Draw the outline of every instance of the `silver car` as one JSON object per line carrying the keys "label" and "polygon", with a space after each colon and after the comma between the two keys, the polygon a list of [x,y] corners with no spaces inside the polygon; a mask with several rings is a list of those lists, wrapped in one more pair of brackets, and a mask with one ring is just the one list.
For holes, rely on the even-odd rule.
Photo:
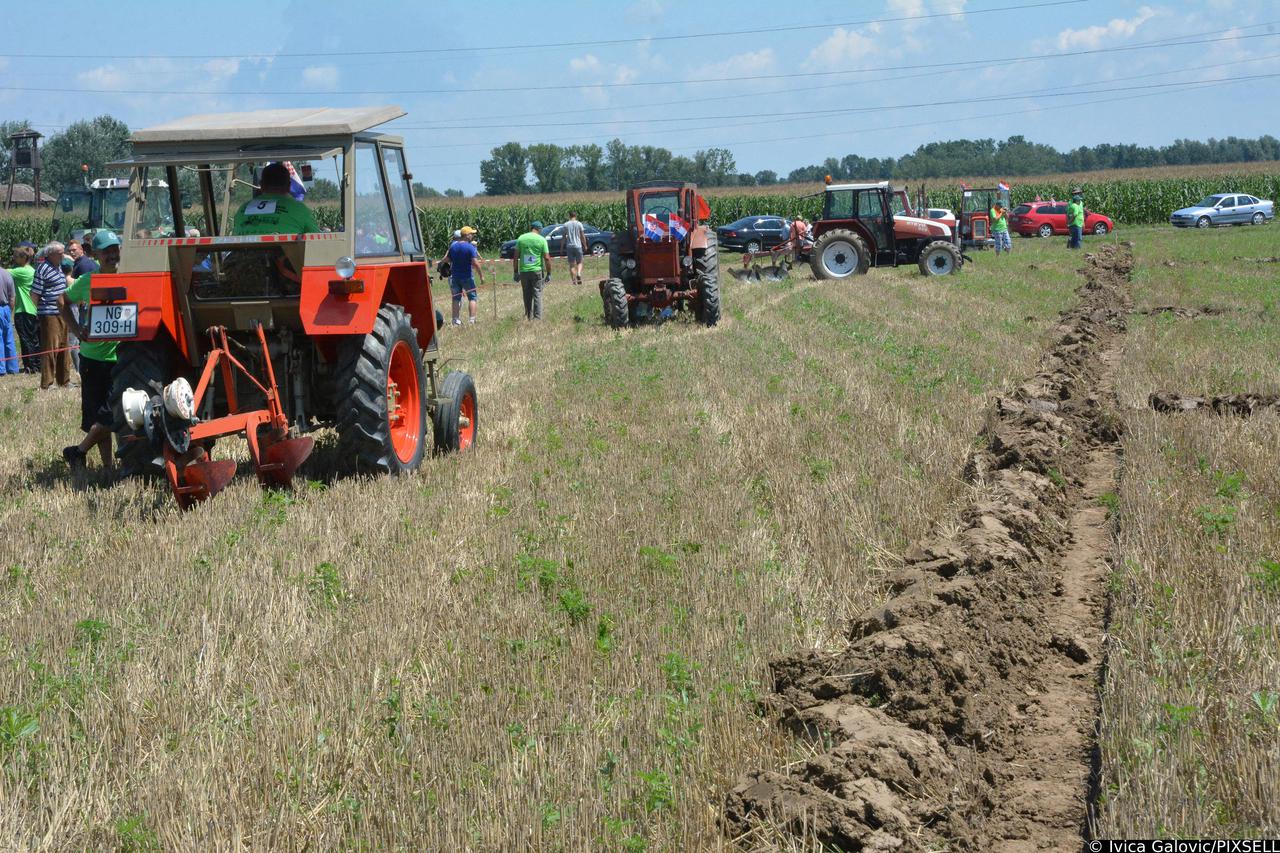
{"label": "silver car", "polygon": [[1274,218],[1274,202],[1241,193],[1225,193],[1208,196],[1195,205],[1175,211],[1170,216],[1170,222],[1173,226],[1206,228],[1219,225],[1235,225],[1246,224],[1261,225]]}

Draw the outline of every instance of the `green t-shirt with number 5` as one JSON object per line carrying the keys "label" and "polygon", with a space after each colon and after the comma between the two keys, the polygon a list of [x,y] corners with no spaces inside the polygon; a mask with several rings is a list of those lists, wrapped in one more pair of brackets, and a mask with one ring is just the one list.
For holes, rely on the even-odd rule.
{"label": "green t-shirt with number 5", "polygon": [[[117,359],[117,352],[118,341],[94,341],[81,339],[80,344],[80,356],[102,362],[114,363]],[[87,273],[72,280],[65,292],[65,299],[72,305],[90,302],[92,273]]]}
{"label": "green t-shirt with number 5", "polygon": [[262,194],[244,204],[234,216],[232,231],[233,235],[296,234],[318,233],[320,229],[311,210],[304,204],[287,195],[273,194]]}
{"label": "green t-shirt with number 5", "polygon": [[548,242],[538,233],[534,231],[529,231],[519,236],[516,243],[516,252],[519,259],[519,272],[539,272],[543,270],[543,256],[549,254]]}

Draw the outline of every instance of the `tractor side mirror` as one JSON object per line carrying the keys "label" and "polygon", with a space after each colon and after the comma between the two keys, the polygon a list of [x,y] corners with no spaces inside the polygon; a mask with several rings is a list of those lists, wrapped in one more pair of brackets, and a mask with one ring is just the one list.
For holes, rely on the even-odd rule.
{"label": "tractor side mirror", "polygon": [[303,163],[299,171],[301,180],[305,182],[311,182],[313,179],[313,166],[309,163]]}
{"label": "tractor side mirror", "polygon": [[71,212],[73,205],[72,201],[70,197],[63,197],[60,204],[62,212],[67,213]]}

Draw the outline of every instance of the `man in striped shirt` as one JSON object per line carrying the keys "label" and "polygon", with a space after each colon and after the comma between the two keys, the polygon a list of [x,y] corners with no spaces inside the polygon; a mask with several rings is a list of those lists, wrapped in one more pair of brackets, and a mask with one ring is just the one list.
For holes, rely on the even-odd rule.
{"label": "man in striped shirt", "polygon": [[41,388],[46,389],[56,381],[60,387],[68,386],[71,376],[71,358],[68,349],[66,324],[60,313],[59,300],[67,288],[67,279],[61,268],[65,248],[62,243],[54,241],[45,246],[42,260],[35,272],[30,293],[35,302],[40,325],[40,337],[45,353],[41,359]]}

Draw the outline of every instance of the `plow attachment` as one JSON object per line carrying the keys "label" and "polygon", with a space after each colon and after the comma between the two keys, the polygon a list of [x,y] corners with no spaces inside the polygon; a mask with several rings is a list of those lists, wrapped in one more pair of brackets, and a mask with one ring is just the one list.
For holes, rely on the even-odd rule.
{"label": "plow attachment", "polygon": [[[232,480],[238,467],[233,460],[209,458],[209,450],[217,438],[243,433],[260,483],[267,487],[286,487],[313,449],[313,438],[290,436],[263,329],[256,327],[265,375],[261,380],[232,354],[224,326],[209,329],[211,345],[198,385],[193,392],[185,379],[174,380],[162,393],[143,400],[145,394],[130,389],[126,394],[126,418],[154,444],[161,444],[166,478],[181,509],[185,510],[217,494]],[[228,410],[226,415],[202,422],[196,415],[220,371]],[[240,374],[260,391],[265,401],[265,408],[242,411],[239,406],[235,380]],[[130,413],[129,394],[135,395]]]}

